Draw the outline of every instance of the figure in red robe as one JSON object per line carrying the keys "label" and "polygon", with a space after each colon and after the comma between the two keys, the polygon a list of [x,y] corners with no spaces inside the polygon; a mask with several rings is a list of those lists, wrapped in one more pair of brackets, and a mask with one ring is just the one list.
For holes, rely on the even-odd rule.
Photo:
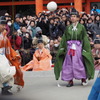
{"label": "figure in red robe", "polygon": [[[7,63],[7,65],[13,66],[11,67],[15,67],[16,72],[14,76],[13,75],[14,79],[14,83],[23,87],[24,85],[23,77],[23,73],[21,72],[20,65],[20,57],[12,48],[9,40],[6,36],[5,25],[6,27],[6,22],[3,16],[1,16],[0,19],[0,52],[1,50],[0,55],[1,56],[4,58],[6,58],[6,61],[9,60],[8,61],[8,63],[7,62],[6,62],[4,63]],[[8,90],[12,88],[13,87],[8,85],[8,84],[10,80],[6,80],[6,82],[2,83],[2,82],[4,82],[0,80],[0,84],[1,82],[2,84],[4,86],[0,88],[2,88],[2,94],[5,95],[11,95],[12,93],[8,91]],[[3,69],[3,64],[4,66],[3,62],[5,61],[0,62],[2,63],[0,66],[0,70]],[[7,75],[7,73],[5,73],[5,76],[10,77],[12,75],[14,74],[9,75],[11,74]],[[10,71],[9,66],[7,67],[9,68],[4,69],[4,70],[8,70],[10,73],[11,69]],[[0,71],[0,75],[4,74],[3,73],[3,71]]]}

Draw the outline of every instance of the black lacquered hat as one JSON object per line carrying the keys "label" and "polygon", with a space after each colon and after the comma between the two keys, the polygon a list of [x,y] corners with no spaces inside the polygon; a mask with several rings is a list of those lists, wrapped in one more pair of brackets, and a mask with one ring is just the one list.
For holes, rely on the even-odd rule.
{"label": "black lacquered hat", "polygon": [[71,15],[79,15],[79,12],[74,8],[73,8],[70,14]]}
{"label": "black lacquered hat", "polygon": [[79,15],[79,13],[77,12],[71,12],[71,15]]}

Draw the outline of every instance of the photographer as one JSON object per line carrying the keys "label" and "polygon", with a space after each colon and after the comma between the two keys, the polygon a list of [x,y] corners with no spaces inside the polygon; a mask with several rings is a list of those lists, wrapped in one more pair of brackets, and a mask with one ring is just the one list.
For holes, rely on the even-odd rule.
{"label": "photographer", "polygon": [[22,59],[21,62],[21,64],[22,66],[29,62],[31,59],[30,50],[32,43],[32,38],[30,34],[30,33],[27,32],[27,29],[24,25],[21,30],[22,32],[22,36],[21,34],[22,39],[22,43],[21,50],[19,51]]}
{"label": "photographer", "polygon": [[37,32],[35,37],[33,39],[32,43],[33,45],[37,45],[37,43],[38,39],[42,39],[45,45],[48,44],[49,40],[49,38],[45,35],[42,34],[42,30],[39,26],[38,28],[37,26],[36,31]]}
{"label": "photographer", "polygon": [[49,36],[47,35],[49,35],[48,32],[49,34],[49,29],[48,20],[46,15],[41,15],[41,17],[40,17],[38,22],[37,23],[37,27],[40,27],[42,29],[43,33],[43,35]]}
{"label": "photographer", "polygon": [[22,48],[25,49],[30,49],[32,44],[32,38],[30,34],[30,33],[27,32],[27,29],[24,25],[22,28],[22,36],[21,34],[22,40]]}
{"label": "photographer", "polygon": [[55,17],[54,22],[54,26],[52,35],[54,36],[54,39],[57,39],[58,37],[63,35],[64,31],[63,25],[61,23],[59,17]]}
{"label": "photographer", "polygon": [[53,34],[54,24],[54,18],[50,18],[49,21],[49,29],[50,39],[52,39],[56,36]]}

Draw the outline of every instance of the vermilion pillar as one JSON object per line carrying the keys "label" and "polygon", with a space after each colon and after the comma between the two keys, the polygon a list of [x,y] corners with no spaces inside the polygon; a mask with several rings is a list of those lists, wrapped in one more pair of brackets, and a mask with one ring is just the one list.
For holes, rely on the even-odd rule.
{"label": "vermilion pillar", "polygon": [[38,13],[43,11],[43,0],[37,0],[35,1],[36,9],[36,13],[38,16]]}
{"label": "vermilion pillar", "polygon": [[79,12],[82,12],[82,0],[74,0],[74,5],[75,9]]}
{"label": "vermilion pillar", "polygon": [[86,0],[86,9],[85,10],[88,15],[90,12],[90,0]]}

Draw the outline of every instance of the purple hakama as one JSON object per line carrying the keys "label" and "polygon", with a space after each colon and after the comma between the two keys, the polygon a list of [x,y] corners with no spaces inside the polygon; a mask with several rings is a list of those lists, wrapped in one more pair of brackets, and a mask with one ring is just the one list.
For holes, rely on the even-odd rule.
{"label": "purple hakama", "polygon": [[[62,69],[61,79],[65,81],[69,81],[74,79],[72,78],[79,79],[86,79],[86,74],[85,69],[82,58],[82,45],[80,41],[76,40],[69,40],[71,41],[67,41],[67,50],[68,52],[66,54]],[[71,49],[73,44],[75,44],[76,48],[75,52],[74,50],[74,55],[70,53],[69,53]]]}

